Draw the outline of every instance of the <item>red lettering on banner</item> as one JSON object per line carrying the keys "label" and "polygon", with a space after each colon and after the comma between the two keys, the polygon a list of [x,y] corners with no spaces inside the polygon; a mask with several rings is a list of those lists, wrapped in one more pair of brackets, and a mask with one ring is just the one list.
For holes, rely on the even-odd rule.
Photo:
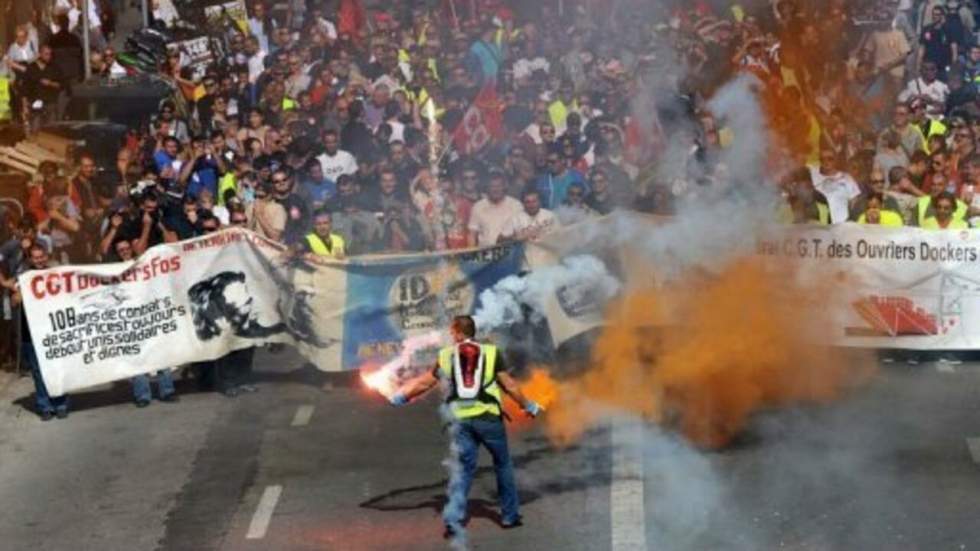
{"label": "red lettering on banner", "polygon": [[61,290],[61,287],[58,283],[57,274],[49,274],[46,279],[46,289],[49,296],[53,296],[59,294]]}
{"label": "red lettering on banner", "polygon": [[32,278],[30,285],[31,290],[33,295],[36,299],[40,299],[44,297],[44,293],[41,284],[44,280],[44,276],[38,275]]}

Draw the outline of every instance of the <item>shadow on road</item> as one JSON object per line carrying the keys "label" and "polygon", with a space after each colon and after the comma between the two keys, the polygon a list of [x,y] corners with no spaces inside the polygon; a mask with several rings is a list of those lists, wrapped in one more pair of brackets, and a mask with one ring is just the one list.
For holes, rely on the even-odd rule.
{"label": "shadow on road", "polygon": [[[585,490],[592,487],[607,486],[611,483],[611,473],[608,460],[610,447],[589,448],[584,467],[573,476],[556,476],[543,479],[539,478],[529,485],[531,489],[521,488],[519,492],[522,505],[532,503],[547,495],[554,495]],[[446,497],[444,493],[448,480],[444,478],[438,482],[395,489],[362,502],[358,507],[385,512],[419,510],[429,509],[439,514],[445,505]],[[483,499],[470,499],[468,503],[468,516],[472,518],[484,518],[500,524],[501,520],[493,502]],[[549,445],[535,448],[512,458],[515,469],[519,469],[547,457],[553,457],[557,452]],[[473,482],[493,473],[493,466],[482,466],[477,469]],[[562,453],[579,452],[579,447],[565,448]],[[527,442],[541,439],[527,438]]]}
{"label": "shadow on road", "polygon": [[[310,363],[304,363],[295,368],[284,372],[254,371],[250,382],[262,384],[298,384],[320,388],[329,383],[338,388],[351,388],[359,384],[359,379],[354,371],[340,372],[323,372]],[[69,394],[70,411],[74,412],[133,403],[132,387],[128,380],[115,381],[107,388],[103,386],[97,389],[78,392]],[[176,370],[174,375],[177,396],[213,392],[211,388],[202,387],[193,368],[189,367]],[[34,395],[33,390],[28,394],[15,399],[10,402],[34,414]],[[154,396],[156,398],[156,385],[154,381]]]}

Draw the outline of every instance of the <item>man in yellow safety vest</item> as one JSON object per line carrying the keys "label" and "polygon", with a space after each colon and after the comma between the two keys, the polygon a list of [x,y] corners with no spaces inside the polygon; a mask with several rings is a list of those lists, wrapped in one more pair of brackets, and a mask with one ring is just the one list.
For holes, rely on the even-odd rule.
{"label": "man in yellow safety vest", "polygon": [[306,235],[304,240],[300,244],[305,255],[322,258],[339,259],[345,257],[345,240],[339,235],[332,232],[332,217],[330,212],[324,209],[318,209],[313,216],[314,231]]}
{"label": "man in yellow safety vest", "polygon": [[947,191],[943,191],[932,198],[933,215],[925,218],[920,224],[920,228],[930,230],[951,229],[960,230],[969,228],[969,224],[964,220],[956,216],[956,208],[957,200],[953,194]]}
{"label": "man in yellow safety vest", "polygon": [[459,533],[465,520],[467,497],[477,464],[477,458],[480,444],[486,447],[492,455],[502,511],[501,526],[506,529],[522,526],[518,498],[502,415],[502,391],[511,396],[531,418],[542,412],[542,408],[535,402],[526,398],[515,381],[508,373],[496,346],[475,342],[476,324],[471,316],[455,316],[450,327],[453,344],[440,350],[436,367],[405,385],[389,399],[393,405],[401,406],[424,394],[443,380],[448,391],[446,398],[446,410],[450,419],[451,449],[460,468],[452,469],[448,487],[448,500],[443,512],[445,528],[444,537],[452,537]]}

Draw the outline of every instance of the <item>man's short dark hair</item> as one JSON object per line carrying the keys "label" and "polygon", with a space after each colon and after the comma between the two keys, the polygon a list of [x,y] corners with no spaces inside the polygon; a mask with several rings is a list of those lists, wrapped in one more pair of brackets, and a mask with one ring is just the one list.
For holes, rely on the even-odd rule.
{"label": "man's short dark hair", "polygon": [[327,208],[320,207],[315,210],[312,215],[312,219],[315,220],[320,217],[326,216],[332,219],[332,214]]}
{"label": "man's short dark hair", "polygon": [[42,251],[46,256],[49,254],[48,249],[39,241],[34,241],[28,249],[28,255],[30,255],[36,250]]}
{"label": "man's short dark hair", "polygon": [[476,325],[473,317],[466,315],[458,315],[453,318],[451,326],[453,329],[461,334],[465,337],[472,338],[476,335]]}
{"label": "man's short dark hair", "polygon": [[521,192],[521,197],[522,201],[528,197],[533,195],[540,197],[540,192],[536,188],[530,187]]}
{"label": "man's short dark hair", "polygon": [[928,163],[929,159],[929,155],[920,149],[915,151],[910,158],[910,164],[924,163]]}

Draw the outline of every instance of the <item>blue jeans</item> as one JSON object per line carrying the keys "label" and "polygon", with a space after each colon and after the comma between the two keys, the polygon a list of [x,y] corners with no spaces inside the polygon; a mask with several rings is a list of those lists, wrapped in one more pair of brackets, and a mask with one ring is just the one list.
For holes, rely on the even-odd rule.
{"label": "blue jeans", "polygon": [[31,371],[33,380],[35,385],[35,398],[36,410],[38,414],[51,413],[59,411],[67,411],[68,407],[68,396],[64,395],[57,397],[50,397],[47,390],[41,374],[38,360],[35,349],[32,343],[28,342],[24,342],[21,346],[23,360]]}
{"label": "blue jeans", "polygon": [[[134,401],[151,401],[152,395],[149,374],[136,375],[131,379]],[[157,372],[158,396],[162,399],[167,397],[175,393],[174,383],[171,370],[165,369]]]}
{"label": "blue jeans", "polygon": [[459,468],[451,470],[448,491],[448,500],[443,512],[443,518],[446,525],[454,527],[460,526],[465,518],[467,498],[476,469],[480,444],[486,447],[492,456],[503,523],[511,523],[517,520],[519,513],[519,502],[504,424],[501,418],[493,419],[480,418],[456,422],[451,428],[451,436]]}

